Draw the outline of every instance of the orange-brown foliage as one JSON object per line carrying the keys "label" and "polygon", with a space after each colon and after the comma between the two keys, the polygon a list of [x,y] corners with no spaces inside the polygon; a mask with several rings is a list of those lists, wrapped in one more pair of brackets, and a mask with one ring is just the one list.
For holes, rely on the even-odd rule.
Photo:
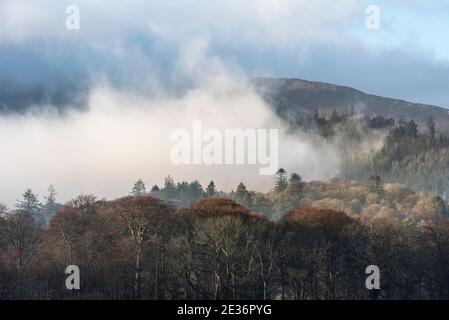
{"label": "orange-brown foliage", "polygon": [[201,217],[205,218],[212,217],[233,216],[241,218],[245,220],[249,219],[266,220],[266,218],[260,214],[254,213],[249,210],[238,204],[232,200],[225,198],[211,198],[205,199],[192,204],[189,207],[178,210],[181,215],[196,217]]}
{"label": "orange-brown foliage", "polygon": [[336,227],[337,226],[343,226],[352,224],[358,221],[350,217],[345,213],[341,211],[335,211],[330,209],[310,208],[300,208],[291,212],[282,218],[281,223],[295,223],[307,225],[320,225],[325,226],[327,225]]}

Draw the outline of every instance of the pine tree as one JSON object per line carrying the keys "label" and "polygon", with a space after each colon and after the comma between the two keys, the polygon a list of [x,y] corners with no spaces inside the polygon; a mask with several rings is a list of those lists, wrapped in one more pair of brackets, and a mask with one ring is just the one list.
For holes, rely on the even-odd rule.
{"label": "pine tree", "polygon": [[378,194],[382,198],[385,194],[384,184],[380,176],[376,175],[371,175],[369,178],[368,184],[368,188],[370,192]]}
{"label": "pine tree", "polygon": [[[187,181],[184,181],[176,184],[176,192],[177,196],[176,199],[180,201],[183,206],[190,204],[192,201],[190,185]],[[174,200],[173,196],[171,199]]]}
{"label": "pine tree", "polygon": [[177,187],[173,179],[169,174],[165,179],[164,182],[164,186],[161,190],[161,192],[163,199],[168,200],[178,200],[178,192]]}
{"label": "pine tree", "polygon": [[45,202],[41,210],[40,211],[41,215],[40,220],[44,222],[45,225],[48,225],[48,222],[52,215],[58,210],[59,206],[56,202],[56,197],[57,193],[53,185],[50,185],[47,191],[47,195],[45,197],[44,195]]}
{"label": "pine tree", "polygon": [[50,209],[54,208],[56,204],[56,197],[57,193],[53,185],[50,185],[47,191],[47,196],[44,197],[45,201],[45,208]]}
{"label": "pine tree", "polygon": [[145,184],[142,179],[139,179],[134,185],[132,189],[131,194],[135,196],[139,195],[144,194],[146,190],[145,185]]}
{"label": "pine tree", "polygon": [[236,202],[243,206],[247,208],[249,208],[251,204],[250,194],[245,185],[241,182],[238,186],[236,192],[235,191]]}
{"label": "pine tree", "polygon": [[286,214],[291,211],[300,207],[305,194],[305,182],[303,182],[301,177],[298,174],[294,173],[290,176],[288,185],[284,193],[281,194],[274,206],[274,220],[278,220],[282,218]]}
{"label": "pine tree", "polygon": [[289,188],[291,188],[295,191],[302,191],[304,186],[304,182],[302,181],[302,177],[296,173],[292,173],[290,176],[289,181]]}
{"label": "pine tree", "polygon": [[159,192],[160,190],[160,188],[156,185],[154,185],[151,190],[152,194],[154,192]]}
{"label": "pine tree", "polygon": [[275,189],[277,192],[281,192],[285,190],[287,187],[288,186],[287,175],[286,171],[282,168],[281,168],[277,171],[276,175],[277,175],[275,182]]}
{"label": "pine tree", "polygon": [[410,119],[407,125],[407,132],[408,136],[415,138],[418,136],[418,127],[414,120]]}
{"label": "pine tree", "polygon": [[37,195],[33,193],[31,189],[28,189],[22,194],[23,200],[18,200],[18,202],[16,205],[17,208],[26,211],[31,214],[39,210],[39,209],[41,205],[39,202]]}
{"label": "pine tree", "polygon": [[37,195],[33,193],[31,189],[28,189],[22,194],[23,200],[17,200],[18,202],[16,205],[17,208],[26,212],[33,216],[36,222],[40,224],[45,224],[45,218],[44,220],[42,216],[41,218],[41,213],[40,211],[42,207],[42,205],[39,201]]}
{"label": "pine tree", "polygon": [[204,193],[204,190],[202,186],[198,180],[194,180],[196,181],[191,182],[189,188],[190,186],[190,196],[191,202],[195,202],[199,200],[203,197]]}
{"label": "pine tree", "polygon": [[298,208],[301,204],[302,199],[304,198],[304,194],[305,184],[302,180],[301,176],[295,173],[293,173],[290,177],[288,186],[286,190],[287,196],[288,209],[291,210]]}
{"label": "pine tree", "polygon": [[206,189],[206,193],[207,197],[213,197],[217,195],[217,191],[214,181],[211,181],[208,185]]}
{"label": "pine tree", "polygon": [[436,140],[436,126],[434,120],[432,116],[430,116],[427,121],[427,126],[429,133],[430,141],[431,145],[434,145]]}

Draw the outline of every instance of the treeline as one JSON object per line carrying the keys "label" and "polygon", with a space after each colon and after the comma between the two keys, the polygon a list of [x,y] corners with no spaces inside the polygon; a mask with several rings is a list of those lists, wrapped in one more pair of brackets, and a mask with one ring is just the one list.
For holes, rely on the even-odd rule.
{"label": "treeline", "polygon": [[416,124],[413,120],[404,121],[406,120],[399,121],[397,125],[390,130],[381,149],[377,152],[367,158],[357,158],[347,159],[344,163],[342,170],[342,176],[348,179],[352,179],[360,181],[366,181],[370,174],[380,175],[386,182],[394,182],[403,184],[414,190],[436,193],[448,199],[449,194],[449,138],[443,135],[438,135],[433,119],[429,118],[426,128],[420,133]]}
{"label": "treeline", "polygon": [[290,211],[301,206],[302,199],[304,199],[306,183],[299,174],[295,173],[289,174],[281,167],[277,172],[274,181],[273,191],[277,196],[273,198],[270,194],[266,194],[248,189],[242,181],[235,189],[229,192],[218,190],[213,180],[204,188],[198,180],[177,182],[170,176],[165,177],[164,183],[161,187],[154,185],[149,192],[143,180],[139,179],[134,185],[130,193],[132,195],[140,195],[147,194],[165,201],[177,208],[184,207],[203,199],[214,197],[219,197],[228,198],[245,207],[253,211],[261,213],[270,219],[277,220]]}
{"label": "treeline", "polygon": [[[445,198],[449,198],[449,138],[445,135],[439,133],[432,116],[429,118],[426,124],[420,127],[411,119],[402,118],[398,122],[391,118],[379,116],[359,116],[353,111],[339,114],[335,109],[329,115],[317,111],[312,115],[296,116],[288,120],[292,132],[305,132],[313,133],[333,143],[339,148],[342,159],[341,171],[340,176],[346,179],[366,182],[371,175],[379,175],[387,182],[403,184],[416,191],[434,192]],[[383,140],[383,144],[379,150],[375,150],[370,154],[366,154],[366,148]]]}
{"label": "treeline", "polygon": [[[57,193],[52,184],[48,189],[47,194],[44,198],[44,202],[40,202],[38,195],[34,193],[30,188],[26,189],[22,195],[21,199],[17,201],[15,207],[17,210],[26,212],[30,214],[36,221],[39,225],[44,226],[48,225],[48,223],[51,217],[62,205],[56,202]],[[9,211],[6,205],[0,203],[0,216],[6,215]]]}
{"label": "treeline", "polygon": [[330,139],[337,137],[335,136],[344,137],[350,141],[362,140],[364,135],[368,134],[373,130],[387,130],[395,127],[395,120],[391,118],[380,116],[367,116],[369,115],[360,116],[353,110],[346,112],[340,113],[334,110],[329,114],[317,110],[312,114],[298,115],[293,117],[289,117],[287,121],[290,129],[293,131],[299,131],[316,133],[325,138]]}
{"label": "treeline", "polygon": [[[69,202],[51,218],[48,228],[42,228],[30,214],[22,210],[16,210],[0,218],[0,299],[64,299],[68,298],[141,299],[413,299],[449,299],[449,222],[445,219],[434,219],[419,227],[396,223],[382,218],[366,225],[342,212],[325,209],[302,208],[294,210],[275,223],[239,205],[232,200],[214,197],[196,202],[189,206],[177,209],[163,201],[147,195],[128,196],[114,201],[97,200],[92,196],[81,196]],[[68,290],[65,286],[65,268],[69,265],[79,266],[81,279],[80,290]],[[369,291],[365,288],[366,268],[370,265],[377,265],[380,270],[380,290]]]}
{"label": "treeline", "polygon": [[230,199],[251,211],[260,213],[270,220],[278,221],[289,212],[300,207],[312,207],[342,211],[355,218],[359,219],[363,222],[370,222],[374,219],[383,218],[414,225],[423,224],[429,219],[449,217],[449,204],[441,197],[435,194],[416,192],[399,184],[387,183],[379,175],[370,175],[364,183],[335,178],[325,182],[321,181],[314,181],[306,182],[296,173],[289,174],[282,168],[277,171],[274,181],[273,189],[267,193],[258,192],[248,189],[242,182],[231,192],[218,191],[213,180],[204,189],[198,181],[188,182],[184,181],[175,183],[170,176],[165,179],[164,185],[160,188],[156,186],[148,194],[145,190],[145,185],[142,180],[137,181],[131,193],[135,195],[147,194],[165,201],[178,208],[185,207],[196,201],[213,197],[221,197]]}
{"label": "treeline", "polygon": [[[129,194],[134,196],[141,195],[148,195],[163,200],[175,208],[182,208],[200,200],[217,197],[230,199],[251,211],[260,213],[266,218],[273,221],[277,221],[294,209],[302,207],[312,207],[342,211],[352,217],[359,219],[363,222],[370,222],[374,219],[383,218],[416,225],[425,223],[428,219],[449,217],[449,204],[441,197],[434,194],[413,191],[399,184],[386,183],[380,176],[371,175],[366,183],[360,183],[339,178],[334,178],[328,181],[314,181],[306,182],[296,173],[289,174],[281,167],[276,174],[272,190],[267,193],[258,192],[247,188],[243,182],[230,192],[219,191],[213,180],[204,188],[200,182],[196,180],[190,182],[186,181],[176,182],[169,175],[161,186],[154,185],[148,192],[145,182],[141,179],[135,182]],[[62,205],[56,201],[56,190],[51,186],[42,204],[38,196],[30,188],[24,192],[21,199],[17,201],[16,209],[30,213],[40,226],[46,227],[52,217]],[[6,206],[0,204],[0,216],[8,214],[9,210]]]}

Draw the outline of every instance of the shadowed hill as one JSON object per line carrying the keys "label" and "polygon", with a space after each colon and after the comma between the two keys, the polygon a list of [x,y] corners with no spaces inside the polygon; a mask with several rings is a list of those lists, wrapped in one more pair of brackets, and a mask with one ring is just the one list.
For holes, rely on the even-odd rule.
{"label": "shadowed hill", "polygon": [[368,94],[353,88],[326,83],[307,81],[299,79],[275,78],[257,78],[252,81],[255,86],[257,91],[276,111],[280,116],[284,118],[313,113],[317,110],[330,113],[334,109],[339,112],[347,112],[353,110],[365,115],[390,117],[398,121],[401,117],[414,119],[419,125],[423,125],[431,115],[434,118],[438,129],[442,133],[449,134],[449,114],[448,110],[436,106],[410,102]]}

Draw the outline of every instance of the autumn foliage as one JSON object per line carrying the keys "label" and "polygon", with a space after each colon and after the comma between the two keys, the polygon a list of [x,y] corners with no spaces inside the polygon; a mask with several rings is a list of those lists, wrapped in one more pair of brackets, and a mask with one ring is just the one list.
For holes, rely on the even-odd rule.
{"label": "autumn foliage", "polygon": [[[216,197],[201,200],[178,210],[162,200],[143,194],[110,201],[97,200],[92,196],[81,196],[69,202],[53,216],[47,228],[40,227],[29,214],[19,211],[0,217],[0,298],[5,299],[95,299],[344,299],[449,298],[449,230],[449,224],[443,218],[428,219],[424,225],[403,224],[387,218],[364,222],[359,218],[333,209],[306,207],[292,210],[279,221],[271,221],[229,199]],[[372,264],[378,265],[382,272],[382,289],[374,294],[365,289],[365,268]],[[64,269],[69,265],[78,265],[81,273],[81,290],[66,290]]]}

